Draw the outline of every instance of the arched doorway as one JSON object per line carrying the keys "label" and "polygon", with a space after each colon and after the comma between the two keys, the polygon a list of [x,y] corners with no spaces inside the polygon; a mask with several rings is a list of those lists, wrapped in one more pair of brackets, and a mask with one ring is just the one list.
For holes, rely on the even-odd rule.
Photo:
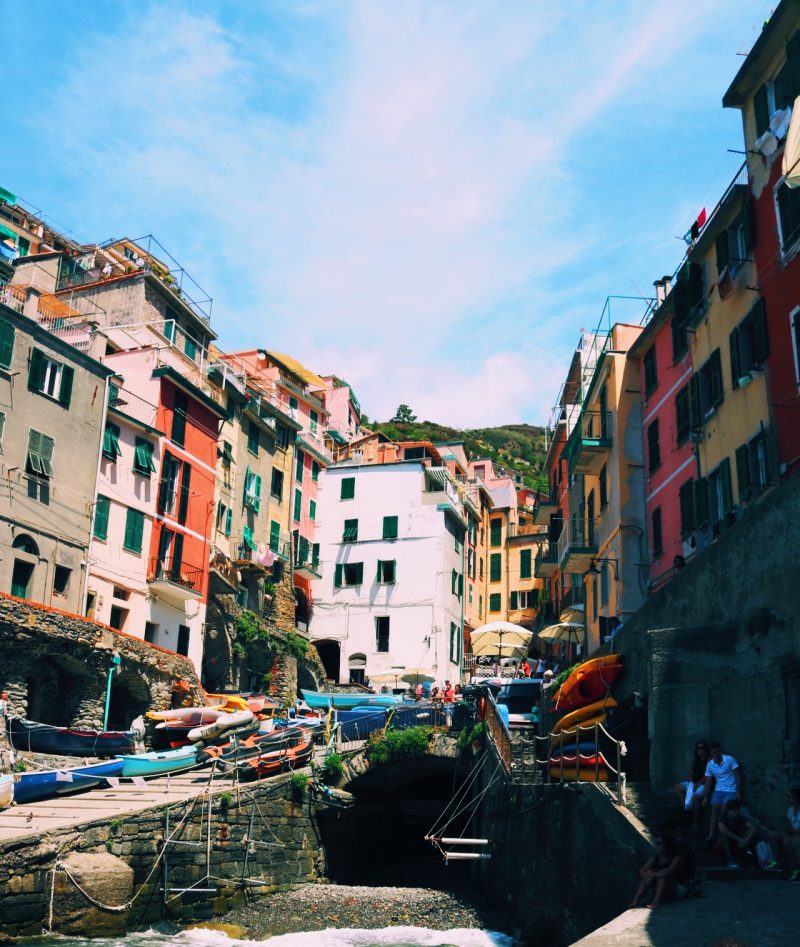
{"label": "arched doorway", "polygon": [[122,672],[114,675],[112,679],[107,728],[111,730],[128,730],[133,719],[151,709],[152,702],[149,687],[140,675],[135,671],[125,670],[123,666]]}
{"label": "arched doorway", "polygon": [[366,661],[366,655],[362,653],[355,653],[350,655],[348,660],[349,674],[349,682],[356,684],[364,684]]}
{"label": "arched doorway", "polygon": [[331,640],[314,641],[319,656],[325,669],[326,678],[338,682],[341,663],[341,646],[339,641]]}
{"label": "arched doorway", "polygon": [[39,548],[35,541],[27,534],[20,534],[13,539],[12,547],[16,552],[14,560],[10,593],[15,596],[26,599],[31,597],[31,587],[34,571],[39,558]]}

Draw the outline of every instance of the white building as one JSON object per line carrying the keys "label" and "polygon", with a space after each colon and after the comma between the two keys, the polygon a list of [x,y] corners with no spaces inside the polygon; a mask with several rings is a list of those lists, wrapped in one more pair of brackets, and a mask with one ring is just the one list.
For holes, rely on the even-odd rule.
{"label": "white building", "polygon": [[438,682],[459,680],[463,653],[464,515],[458,494],[445,467],[430,467],[417,460],[391,463],[359,465],[349,462],[332,466],[324,474],[317,516],[322,578],[313,582],[314,609],[309,631],[330,678],[342,682],[381,678],[386,683],[395,673],[400,678],[410,669],[423,668]]}

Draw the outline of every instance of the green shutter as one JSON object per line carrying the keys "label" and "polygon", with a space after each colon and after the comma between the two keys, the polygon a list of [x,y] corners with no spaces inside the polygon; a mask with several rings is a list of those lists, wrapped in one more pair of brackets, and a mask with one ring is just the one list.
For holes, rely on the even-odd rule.
{"label": "green shutter", "polygon": [[342,579],[343,565],[340,563],[335,565],[334,588],[342,588]]}
{"label": "green shutter", "polygon": [[768,128],[770,119],[767,88],[766,83],[759,88],[754,98],[755,123],[756,127],[756,137],[760,137]]}
{"label": "green shutter", "polygon": [[501,553],[494,553],[490,555],[490,581],[495,582],[501,580]]}
{"label": "green shutter", "polygon": [[293,517],[295,521],[300,521],[301,517],[302,503],[302,494],[300,490],[295,490],[294,499]]}
{"label": "green shutter", "polygon": [[232,508],[227,508],[225,519],[225,524],[224,533],[226,536],[230,536],[232,531]]}
{"label": "green shutter", "polygon": [[302,450],[297,450],[296,455],[296,482],[301,483],[303,482],[303,475],[305,455]]}
{"label": "green shutter", "polygon": [[694,481],[690,479],[681,486],[679,492],[681,536],[684,537],[690,533],[695,527],[695,494]]}
{"label": "green shutter", "polygon": [[342,541],[345,542],[354,542],[358,540],[358,519],[349,519],[344,521],[344,525]]}
{"label": "green shutter", "polygon": [[102,453],[108,460],[115,461],[117,457],[121,456],[121,450],[119,444],[119,440],[120,428],[112,423],[107,422],[103,437]]}
{"label": "green shutter", "polygon": [[176,389],[174,396],[171,435],[172,441],[180,446],[184,445],[185,437],[187,402],[186,395]]}
{"label": "green shutter", "polygon": [[70,404],[73,384],[74,372],[73,368],[67,365],[61,365],[61,381],[58,399],[63,406],[68,408]]}
{"label": "green shutter", "polygon": [[514,611],[518,609],[518,592],[513,590],[510,594],[510,610]]}
{"label": "green shutter", "polygon": [[520,578],[531,578],[531,550],[527,549],[525,550],[521,550],[520,559]]}
{"label": "green shutter", "polygon": [[495,547],[501,545],[502,539],[502,520],[498,518],[490,520],[490,545]]}
{"label": "green shutter", "polygon": [[458,574],[457,594],[460,599],[463,597],[463,574]]}
{"label": "green shutter", "polygon": [[398,516],[385,516],[383,519],[383,539],[393,539],[398,537]]}
{"label": "green shutter", "polygon": [[749,458],[748,445],[744,444],[736,449],[735,456],[737,475],[738,497],[740,503],[748,501],[751,496],[749,469]]}
{"label": "green shutter", "polygon": [[318,482],[320,469],[318,462],[312,461],[311,471],[312,481]]}
{"label": "green shutter", "polygon": [[720,464],[720,474],[722,489],[723,504],[725,513],[729,513],[733,508],[731,474],[730,459],[725,457]]}
{"label": "green shutter", "polygon": [[15,335],[15,327],[4,320],[0,320],[0,367],[8,369],[11,365]]}
{"label": "green shutter", "polygon": [[354,564],[355,580],[354,584],[359,585],[363,584],[363,562]]}
{"label": "green shutter", "polygon": [[340,499],[353,499],[355,492],[355,478],[343,478],[341,482],[341,490]]}
{"label": "green shutter", "polygon": [[162,475],[159,484],[159,491],[157,501],[157,511],[162,514],[166,511],[166,507],[169,500],[169,488],[168,473],[172,459],[172,455],[165,450],[162,461]]}
{"label": "green shutter", "polygon": [[754,363],[759,364],[766,360],[769,355],[769,343],[768,339],[765,306],[763,299],[760,299],[755,305],[750,315],[752,326],[753,350],[752,354]]}
{"label": "green shutter", "polygon": [[695,502],[694,506],[695,512],[695,528],[703,526],[708,522],[709,510],[708,484],[706,478],[700,478],[694,482],[695,498]]}
{"label": "green shutter", "polygon": [[249,549],[253,550],[257,548],[253,535],[253,530],[249,527],[245,526],[243,529],[243,539],[244,543]]}
{"label": "green shutter", "polygon": [[260,511],[262,490],[262,480],[261,475],[255,475],[254,482],[254,499],[252,505],[254,511],[257,515]]}
{"label": "green shutter", "polygon": [[248,450],[257,456],[259,449],[259,430],[255,422],[250,421],[248,426],[247,445]]}
{"label": "green shutter", "polygon": [[489,612],[499,612],[501,609],[501,595],[498,593],[489,596]]}
{"label": "green shutter", "polygon": [[738,388],[741,375],[741,370],[739,350],[739,328],[737,327],[730,333],[729,340],[732,386],[733,389]]}
{"label": "green shutter", "polygon": [[279,522],[271,521],[270,528],[269,548],[274,552],[279,552],[280,532],[280,526]]}
{"label": "green shutter", "polygon": [[728,235],[727,230],[725,230],[717,236],[716,243],[717,273],[721,274],[723,270],[729,263],[729,254]]}
{"label": "green shutter", "polygon": [[140,511],[128,507],[126,518],[126,525],[125,532],[124,547],[128,550],[136,553],[140,553],[142,549],[144,522],[144,514]]}
{"label": "green shutter", "polygon": [[153,454],[154,446],[150,441],[137,437],[135,444],[135,451],[133,468],[136,473],[148,477],[151,473],[155,472],[155,465],[153,459]]}
{"label": "green shutter", "polygon": [[182,463],[183,471],[181,482],[178,513],[178,523],[185,524],[188,513],[188,505],[190,492],[191,466],[184,462]]}
{"label": "green shutter", "polygon": [[109,498],[99,494],[96,501],[94,529],[94,537],[101,540],[107,539],[110,502]]}
{"label": "green shutter", "polygon": [[316,518],[316,502],[313,500],[309,500],[309,518],[314,522]]}
{"label": "green shutter", "polygon": [[46,357],[42,351],[34,347],[31,351],[28,386],[31,390],[42,391],[44,386],[44,381],[46,366]]}

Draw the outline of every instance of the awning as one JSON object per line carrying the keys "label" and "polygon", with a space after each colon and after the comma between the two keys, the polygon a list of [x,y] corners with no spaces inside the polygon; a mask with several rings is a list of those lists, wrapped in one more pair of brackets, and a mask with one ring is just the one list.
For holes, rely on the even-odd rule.
{"label": "awning", "polygon": [[1,187],[0,188],[0,200],[10,205],[15,205],[17,201],[17,197],[11,192]]}
{"label": "awning", "polygon": [[244,542],[251,550],[255,550],[257,547],[255,542],[254,542],[252,529],[248,527],[244,527],[243,532],[243,536]]}
{"label": "awning", "polygon": [[0,236],[10,238],[16,242],[19,238],[19,234],[13,230],[9,228],[4,225],[0,224]]}
{"label": "awning", "polygon": [[800,97],[795,100],[792,110],[792,115],[786,139],[782,162],[782,170],[787,186],[791,188],[800,187],[800,108],[798,104]]}

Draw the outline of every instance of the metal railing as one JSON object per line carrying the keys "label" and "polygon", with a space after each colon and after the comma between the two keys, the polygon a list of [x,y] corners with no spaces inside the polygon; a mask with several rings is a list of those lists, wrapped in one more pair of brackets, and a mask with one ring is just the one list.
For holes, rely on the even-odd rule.
{"label": "metal railing", "polygon": [[297,433],[297,442],[302,446],[303,444],[325,462],[329,464],[333,463],[333,455],[328,449],[319,435],[308,429],[304,429]]}
{"label": "metal railing", "polygon": [[120,386],[112,385],[110,389],[108,407],[115,411],[152,428],[156,428],[157,412],[157,407],[125,388]]}
{"label": "metal railing", "polygon": [[23,312],[26,295],[24,288],[7,283],[2,283],[0,286],[0,302],[19,313]]}
{"label": "metal railing", "polygon": [[573,528],[570,521],[565,521],[558,543],[558,562],[561,563],[569,552],[574,549],[593,549],[596,545],[596,533],[594,521],[587,524],[582,523]]}
{"label": "metal railing", "polygon": [[151,557],[148,561],[148,582],[159,581],[168,581],[196,591],[201,590],[204,570],[199,567],[182,562],[178,563],[172,563],[162,560],[157,557]]}
{"label": "metal railing", "polygon": [[543,565],[557,565],[559,560],[557,543],[549,540],[541,543],[534,559],[534,575],[536,576]]}

